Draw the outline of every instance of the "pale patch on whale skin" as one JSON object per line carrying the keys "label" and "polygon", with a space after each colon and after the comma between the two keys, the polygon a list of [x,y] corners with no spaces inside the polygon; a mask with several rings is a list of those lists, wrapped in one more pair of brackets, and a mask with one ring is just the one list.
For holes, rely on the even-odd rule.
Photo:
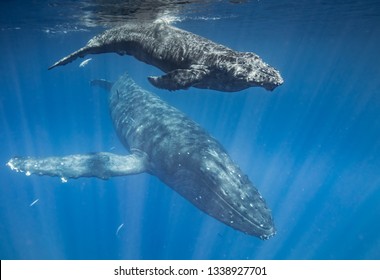
{"label": "pale patch on whale skin", "polygon": [[39,200],[40,199],[36,199],[31,203],[30,203],[29,207],[31,207],[35,205]]}
{"label": "pale patch on whale skin", "polygon": [[82,48],[53,64],[49,69],[69,63],[80,57],[84,57],[90,54],[109,53],[113,52],[122,55],[130,55],[141,61],[159,68],[167,74],[157,77],[148,77],[149,81],[156,87],[169,90],[186,89],[190,87],[209,89],[228,92],[240,91],[252,87],[262,87],[271,91],[284,82],[278,70],[265,63],[258,55],[251,52],[239,52],[187,31],[175,27],[161,20],[151,23],[131,23],[108,30],[101,34],[94,37]]}
{"label": "pale patch on whale skin", "polygon": [[79,67],[83,67],[82,68],[86,66],[92,59],[93,58],[88,58],[90,59],[87,59],[80,63]]}
{"label": "pale patch on whale skin", "polygon": [[275,230],[271,214],[263,198],[247,177],[232,160],[221,145],[197,124],[178,110],[164,102],[160,98],[136,85],[127,75],[123,75],[114,85],[102,79],[91,82],[110,91],[109,106],[113,123],[119,138],[131,154],[123,156],[105,152],[73,155],[61,157],[33,158],[12,158],[7,164],[12,170],[31,174],[55,176],[66,179],[85,177],[96,177],[105,179],[115,176],[121,176],[146,172],[158,177],[164,183],[177,192],[202,211],[231,227],[243,232],[263,239],[267,239],[275,234]]}
{"label": "pale patch on whale skin", "polygon": [[118,227],[115,233],[115,234],[117,237],[120,231],[124,225],[124,223],[121,223]]}

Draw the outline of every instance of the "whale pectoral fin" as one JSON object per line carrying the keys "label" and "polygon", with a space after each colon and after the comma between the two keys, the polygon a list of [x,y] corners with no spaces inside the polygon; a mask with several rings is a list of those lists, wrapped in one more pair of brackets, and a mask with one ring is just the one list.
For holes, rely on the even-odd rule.
{"label": "whale pectoral fin", "polygon": [[124,156],[114,154],[105,152],[100,152],[101,153],[71,155],[62,157],[33,158],[29,157],[25,158],[17,157],[12,158],[7,164],[11,169],[17,172],[24,172],[28,175],[32,174],[54,176],[63,178],[96,177],[103,179],[107,179],[110,177],[141,173],[146,171],[146,157],[141,153],[134,153],[130,155]]}
{"label": "whale pectoral fin", "polygon": [[190,87],[195,85],[204,79],[209,73],[208,67],[198,66],[196,67],[192,67],[188,69],[177,69],[167,73],[166,75],[155,77],[154,76],[148,77],[149,82],[156,87],[164,89],[173,90],[186,89]]}

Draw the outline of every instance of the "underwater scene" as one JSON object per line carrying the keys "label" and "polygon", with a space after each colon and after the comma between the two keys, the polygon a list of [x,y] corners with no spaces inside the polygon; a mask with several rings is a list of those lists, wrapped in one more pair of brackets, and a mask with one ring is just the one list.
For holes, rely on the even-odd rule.
{"label": "underwater scene", "polygon": [[380,255],[380,1],[342,1],[206,0],[80,1],[58,0],[24,1],[0,1],[0,259],[40,259],[213,260],[250,259],[277,260],[379,260]]}

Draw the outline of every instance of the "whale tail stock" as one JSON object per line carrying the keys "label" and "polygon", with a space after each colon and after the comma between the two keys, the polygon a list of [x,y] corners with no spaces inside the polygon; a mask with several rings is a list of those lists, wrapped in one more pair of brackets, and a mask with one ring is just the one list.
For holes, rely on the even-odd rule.
{"label": "whale tail stock", "polygon": [[48,70],[50,70],[58,66],[62,66],[72,62],[73,61],[80,57],[83,57],[87,55],[87,54],[94,53],[96,53],[92,51],[92,48],[90,48],[87,46],[84,47],[72,53],[58,61],[49,67]]}

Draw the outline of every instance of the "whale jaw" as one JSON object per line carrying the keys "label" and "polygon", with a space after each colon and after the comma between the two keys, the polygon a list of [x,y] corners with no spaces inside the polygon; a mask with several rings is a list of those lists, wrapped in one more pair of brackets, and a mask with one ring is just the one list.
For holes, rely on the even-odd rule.
{"label": "whale jaw", "polygon": [[271,212],[262,196],[246,176],[242,172],[218,144],[210,142],[210,144],[199,145],[197,150],[193,150],[189,152],[181,153],[181,157],[173,161],[171,166],[177,166],[176,171],[172,170],[171,175],[163,174],[156,174],[160,179],[199,209],[230,227],[249,235],[265,240],[275,235],[276,231],[274,225]]}

